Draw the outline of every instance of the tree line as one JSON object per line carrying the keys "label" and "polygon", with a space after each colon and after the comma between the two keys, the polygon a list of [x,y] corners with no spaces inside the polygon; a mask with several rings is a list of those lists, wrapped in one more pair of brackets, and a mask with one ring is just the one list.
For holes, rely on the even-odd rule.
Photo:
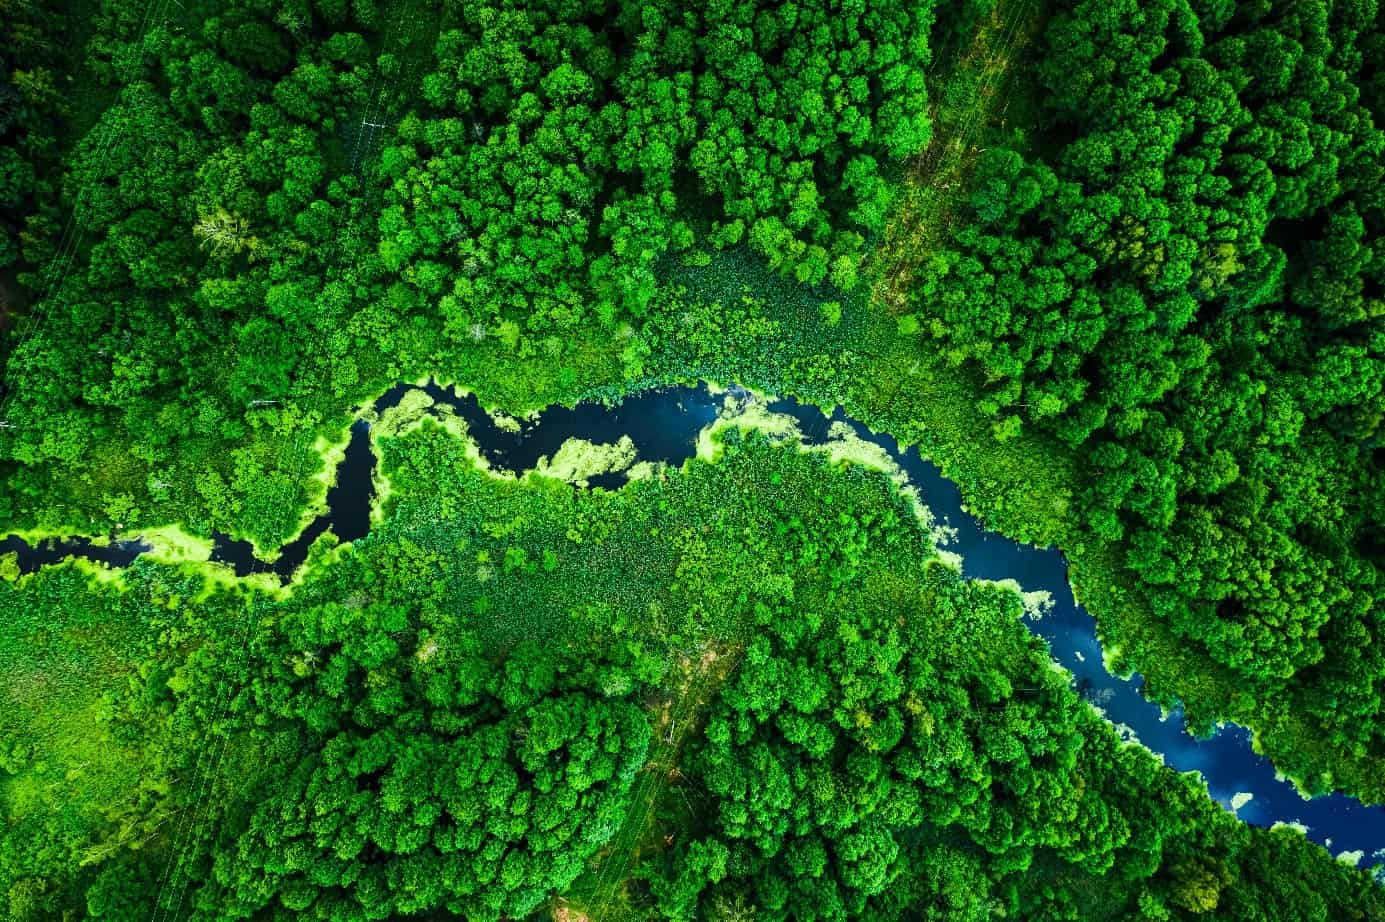
{"label": "tree line", "polygon": [[1333,748],[1359,759],[1385,753],[1385,713],[1381,701],[1381,516],[1385,495],[1378,447],[1385,389],[1382,308],[1385,155],[1380,74],[1384,44],[1374,3],[1229,4],[1165,0],[1159,3],[1060,3],[1042,35],[1037,77],[1044,87],[1040,139],[1032,146],[999,146],[980,155],[959,231],[923,267],[912,295],[911,325],[953,362],[978,368],[985,378],[983,403],[1001,440],[1030,425],[1076,448],[1091,468],[1091,485],[1079,498],[1083,531],[1113,546],[1130,585],[1178,637],[1197,644],[1244,683],[1245,702],[1271,698],[1312,719]]}
{"label": "tree line", "polygon": [[[131,0],[100,0],[87,39],[52,80],[75,76],[78,98],[94,123],[51,117],[70,154],[58,159],[8,149],[3,163],[21,202],[3,212],[17,232],[14,288],[27,294],[39,335],[7,338],[5,419],[0,448],[9,489],[0,500],[0,520],[86,530],[179,520],[200,534],[219,528],[274,546],[290,534],[309,495],[292,473],[318,463],[294,448],[400,377],[465,368],[469,376],[522,382],[552,374],[566,398],[640,363],[628,334],[658,310],[654,269],[660,258],[746,245],[791,278],[854,287],[868,242],[882,230],[892,194],[888,171],[929,139],[925,82],[932,4],[774,3],[475,2],[471,0],[378,3],[230,0],[203,18],[175,5],[146,21]],[[49,43],[61,34],[63,19],[34,11]],[[77,229],[69,255],[61,231],[71,215]]]}
{"label": "tree line", "polygon": [[[128,789],[96,787],[102,754],[76,772],[40,721],[21,727],[4,767],[13,782],[46,793],[12,811],[0,848],[0,884],[13,919],[147,919],[158,905],[213,919],[520,918],[557,907],[661,919],[987,919],[1376,919],[1385,909],[1379,885],[1290,829],[1252,829],[1211,801],[1196,775],[1178,775],[1137,744],[1127,743],[1078,696],[1020,620],[1021,599],[1007,588],[969,583],[939,561],[886,478],[730,431],[722,460],[604,494],[534,477],[519,483],[476,470],[462,441],[429,420],[383,445],[393,490],[387,521],[344,553],[321,556],[287,598],[223,589],[198,593],[202,575],[141,561],[121,582],[91,581],[70,565],[0,585],[0,603],[32,651],[70,647],[88,655],[54,666],[50,683],[104,682],[99,732],[111,732],[110,763],[140,765]],[[125,666],[93,672],[89,646],[116,612],[147,631],[124,647]],[[206,755],[225,751],[219,772],[208,773]]]}

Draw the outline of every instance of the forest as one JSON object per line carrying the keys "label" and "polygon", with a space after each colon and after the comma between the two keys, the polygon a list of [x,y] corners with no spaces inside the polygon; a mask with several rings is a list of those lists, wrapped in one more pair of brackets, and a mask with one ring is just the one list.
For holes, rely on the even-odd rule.
{"label": "forest", "polygon": [[[384,525],[362,541],[327,552],[288,598],[205,583],[199,574],[139,562],[118,588],[70,565],[0,586],[6,620],[20,622],[35,670],[74,656],[115,662],[96,687],[72,687],[63,703],[32,686],[9,723],[8,770],[26,808],[0,856],[14,918],[54,918],[77,911],[102,919],[188,917],[368,919],[446,913],[469,919],[524,918],[554,897],[590,918],[993,918],[1377,919],[1385,906],[1380,886],[1289,829],[1250,828],[1209,800],[1193,776],[1173,773],[1085,706],[1019,621],[1020,598],[1007,588],[970,583],[939,562],[905,502],[884,477],[731,430],[721,459],[614,491],[579,491],[549,478],[504,479],[478,467],[457,435],[427,420],[381,442],[392,497]],[[53,711],[83,707],[90,737],[67,736],[84,770],[51,780],[38,761]],[[218,754],[228,768],[199,786],[178,783]],[[86,637],[93,620],[120,624],[121,637]],[[244,647],[217,625],[244,624]]]}
{"label": "forest", "polygon": [[[1380,121],[1385,48],[1373,4],[1220,4],[1205,13],[1173,3],[1076,4],[1055,14],[1042,37],[1043,125],[1052,139],[1028,151],[996,146],[978,159],[966,226],[918,272],[912,317],[952,363],[975,363],[985,372],[983,407],[1003,440],[1025,425],[1043,429],[1081,452],[1091,470],[1079,496],[1081,530],[1108,544],[1154,615],[1233,674],[1247,696],[1286,697],[1335,750],[1378,760],[1385,747],[1382,677],[1381,510],[1385,505],[1378,433],[1385,408],[1385,249],[1375,244],[1385,223],[1385,136]],[[1367,790],[1381,797],[1379,769]]]}
{"label": "forest", "polygon": [[[0,906],[10,919],[636,920],[905,919],[1385,920],[1380,854],[1340,858],[1291,822],[1252,826],[1091,704],[1037,636],[1016,586],[963,578],[939,529],[890,473],[736,424],[715,431],[716,450],[675,467],[649,463],[617,490],[492,469],[461,419],[364,409],[400,381],[454,382],[518,432],[532,412],[705,380],[798,398],[919,447],[998,534],[1062,550],[1077,599],[1095,616],[1106,663],[1202,736],[1234,722],[1301,792],[1385,804],[1385,244],[1385,11],[1376,0],[707,0],[71,0],[0,0],[0,538],[155,539],[155,551],[117,569],[75,559],[21,573],[19,557],[0,555]],[[274,555],[321,512],[352,423],[369,421],[378,499],[365,538],[318,537],[303,568],[282,585],[268,575]],[[248,542],[258,556],[248,577],[206,559],[221,538]]]}

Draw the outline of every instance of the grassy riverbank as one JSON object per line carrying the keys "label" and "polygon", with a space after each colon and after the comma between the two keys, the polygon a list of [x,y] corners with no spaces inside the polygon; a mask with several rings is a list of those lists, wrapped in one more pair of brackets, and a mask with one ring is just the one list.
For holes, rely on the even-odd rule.
{"label": "grassy riverbank", "polygon": [[[1138,905],[1188,902],[1206,880],[1186,862],[1214,854],[1217,898],[1232,913],[1248,899],[1279,901],[1250,882],[1282,864],[1330,905],[1369,905],[1368,884],[1290,831],[1250,830],[1211,802],[1194,777],[1174,775],[1085,706],[1018,619],[1023,603],[1009,588],[963,584],[938,558],[888,474],[765,441],[756,428],[722,427],[716,462],[697,459],[614,492],[577,490],[551,477],[497,477],[474,464],[474,451],[457,427],[424,419],[378,438],[390,491],[378,527],[348,550],[316,559],[289,594],[266,596],[221,592],[201,601],[201,582],[177,567],[143,562],[117,579],[92,582],[80,567],[55,568],[0,588],[10,642],[47,676],[42,689],[10,673],[6,690],[24,705],[8,712],[9,779],[0,793],[12,830],[5,861],[43,883],[43,906],[102,877],[122,880],[134,905],[149,897],[127,883],[185,855],[190,901],[221,901],[228,879],[254,880],[256,865],[245,826],[266,799],[284,797],[285,767],[316,758],[309,743],[324,731],[322,710],[285,708],[300,682],[332,682],[333,662],[361,657],[361,707],[411,708],[444,690],[426,677],[477,643],[498,664],[535,645],[574,661],[560,670],[596,669],[592,696],[637,704],[652,735],[610,821],[546,908],[614,920],[642,918],[683,891],[718,906],[729,878],[702,870],[693,855],[719,841],[736,848],[735,810],[709,765],[710,723],[724,724],[778,668],[767,644],[802,644],[800,654],[850,664],[856,654],[812,650],[860,636],[861,672],[841,686],[815,721],[865,758],[897,709],[915,724],[908,738],[923,746],[936,733],[953,770],[906,787],[926,797],[928,819],[868,805],[850,771],[830,782],[877,829],[888,828],[914,858],[891,873],[905,908],[913,892],[960,907],[1001,903],[1020,913],[1052,912],[1084,893],[1084,918],[1116,917]],[[1009,834],[1002,840],[956,806],[975,786],[1004,788]],[[778,863],[730,871],[742,892],[762,892],[762,874],[799,888],[812,881]],[[862,685],[897,673],[870,657],[907,654],[908,694]],[[947,883],[903,874],[947,854]],[[893,753],[885,778],[906,777],[913,758]],[[1051,811],[1070,817],[1101,814],[1108,826],[1052,821]],[[413,734],[451,734],[439,711]],[[806,686],[789,695],[811,714],[813,696]],[[116,613],[129,630],[92,632]],[[61,746],[51,736],[54,713],[65,713]],[[744,807],[771,816],[776,807],[751,797]],[[809,758],[791,747],[774,758]]]}

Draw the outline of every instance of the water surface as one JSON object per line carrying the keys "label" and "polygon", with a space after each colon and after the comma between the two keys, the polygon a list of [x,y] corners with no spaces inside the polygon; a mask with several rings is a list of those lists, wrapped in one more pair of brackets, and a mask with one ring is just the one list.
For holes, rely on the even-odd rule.
{"label": "water surface", "polygon": [[[1057,549],[1030,546],[989,531],[963,509],[959,489],[913,447],[902,451],[894,437],[873,432],[838,408],[830,414],[790,399],[772,401],[768,410],[795,418],[807,444],[823,444],[836,423],[847,426],[861,439],[881,447],[900,466],[936,519],[952,531],[945,549],[960,555],[965,577],[1016,581],[1027,591],[1046,590],[1054,604],[1041,619],[1024,618],[1026,627],[1049,642],[1053,658],[1070,672],[1078,692],[1177,771],[1201,771],[1211,797],[1230,810],[1237,795],[1252,795],[1236,812],[1244,820],[1264,827],[1279,822],[1306,825],[1309,837],[1335,853],[1360,852],[1368,864],[1385,856],[1385,805],[1366,806],[1340,792],[1306,801],[1289,782],[1279,780],[1269,760],[1253,752],[1248,731],[1232,725],[1201,741],[1189,735],[1178,710],[1167,715],[1140,695],[1142,677],[1117,678],[1106,671],[1094,620],[1074,599],[1065,558]],[[483,456],[495,468],[518,472],[534,469],[541,457],[552,457],[569,437],[610,444],[628,435],[641,459],[679,465],[694,455],[698,433],[716,418],[725,398],[704,385],[643,391],[616,405],[594,403],[551,407],[514,427],[500,426],[471,395],[462,396],[431,382],[419,388],[401,383],[387,392],[372,406],[378,414],[398,405],[409,391],[417,388],[464,419]],[[215,535],[212,559],[232,566],[239,575],[270,571],[287,580],[304,561],[313,543],[329,529],[341,542],[359,539],[369,531],[376,461],[366,420],[353,424],[350,440],[327,498],[327,512],[315,520],[270,563],[255,558],[248,543]],[[77,555],[114,566],[126,566],[151,546],[136,539],[95,548],[85,537],[30,546],[12,535],[0,542],[0,554],[17,551],[22,573]],[[589,479],[592,487],[616,488],[626,481],[623,473],[607,473]],[[744,398],[747,392],[732,388],[731,396]]]}

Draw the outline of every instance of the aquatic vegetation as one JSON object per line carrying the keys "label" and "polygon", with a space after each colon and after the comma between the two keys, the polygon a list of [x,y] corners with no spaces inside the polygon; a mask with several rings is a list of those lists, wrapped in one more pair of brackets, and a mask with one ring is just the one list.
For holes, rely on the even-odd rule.
{"label": "aquatic vegetation", "polygon": [[546,457],[541,457],[535,471],[537,475],[551,477],[581,486],[587,486],[590,478],[598,475],[624,472],[636,462],[635,446],[627,435],[615,443],[595,443],[581,438],[570,438],[562,444],[551,460]]}
{"label": "aquatic vegetation", "polygon": [[1380,644],[1382,341],[1385,38],[1374,2],[738,0],[314,0],[59,4],[5,0],[0,35],[0,907],[10,920],[259,919],[1090,919],[1367,920],[1385,917],[1375,832],[1385,791],[1385,647]]}

